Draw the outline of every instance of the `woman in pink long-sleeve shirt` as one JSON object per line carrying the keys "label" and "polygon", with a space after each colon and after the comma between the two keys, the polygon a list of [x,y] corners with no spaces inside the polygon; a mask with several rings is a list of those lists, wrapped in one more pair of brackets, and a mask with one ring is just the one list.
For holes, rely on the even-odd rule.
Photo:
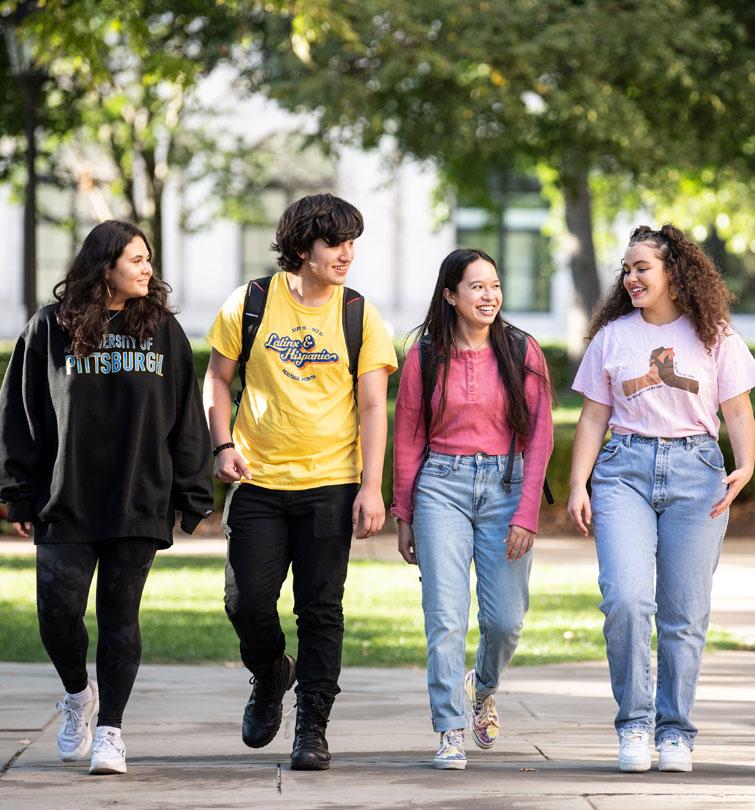
{"label": "woman in pink long-sleeve shirt", "polygon": [[[501,675],[514,653],[528,605],[528,581],[545,471],[553,446],[550,385],[545,360],[535,340],[506,323],[500,313],[502,294],[494,260],[482,251],[461,249],[452,252],[443,262],[428,313],[404,366],[395,410],[394,499],[392,510],[399,526],[399,551],[408,563],[420,565],[428,652],[428,685],[434,730],[442,735],[433,765],[443,769],[464,769],[465,691],[473,708],[472,729],[476,745],[487,749],[497,741],[499,726],[494,697]],[[464,654],[470,602],[469,570],[474,559],[479,609],[480,642],[475,669],[464,675]],[[513,438],[516,451],[510,461]]]}

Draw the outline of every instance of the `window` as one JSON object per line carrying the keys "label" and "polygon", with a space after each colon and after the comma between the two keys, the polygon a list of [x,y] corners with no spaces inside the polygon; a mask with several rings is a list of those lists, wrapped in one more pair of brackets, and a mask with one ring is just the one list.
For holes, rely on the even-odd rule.
{"label": "window", "polygon": [[547,238],[542,234],[541,229],[547,216],[547,209],[543,207],[512,206],[505,209],[499,216],[487,210],[478,208],[459,208],[456,213],[457,241],[458,246],[482,249],[494,258],[497,264],[503,291],[503,309],[508,312],[546,312],[551,310],[550,280],[553,272],[553,263]]}

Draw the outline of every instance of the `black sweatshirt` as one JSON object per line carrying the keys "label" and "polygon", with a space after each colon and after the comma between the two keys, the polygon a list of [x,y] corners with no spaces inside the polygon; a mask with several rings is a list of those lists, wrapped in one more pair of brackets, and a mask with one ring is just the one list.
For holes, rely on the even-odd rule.
{"label": "black sweatshirt", "polygon": [[0,499],[7,502],[9,522],[35,522],[35,543],[89,543],[124,537],[143,537],[157,540],[162,548],[170,546],[176,509],[182,512],[182,528],[189,533],[212,511],[211,444],[202,408],[191,349],[184,332],[174,317],[169,315],[153,336],[142,342],[119,329],[123,314],[114,314],[99,348],[86,358],[77,359],[66,351],[71,339],[56,323],[58,303],[40,309],[27,325],[17,343],[0,392]]}

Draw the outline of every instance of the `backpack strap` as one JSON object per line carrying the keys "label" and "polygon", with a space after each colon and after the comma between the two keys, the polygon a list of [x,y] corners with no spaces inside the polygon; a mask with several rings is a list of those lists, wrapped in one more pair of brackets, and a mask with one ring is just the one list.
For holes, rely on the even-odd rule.
{"label": "backpack strap", "polygon": [[241,400],[246,383],[246,368],[250,355],[253,343],[260,326],[266,305],[267,296],[272,276],[267,276],[250,280],[247,287],[243,310],[241,334],[242,340],[242,346],[238,361],[241,387],[235,398],[235,405],[240,405]]}
{"label": "backpack strap", "polygon": [[343,295],[342,312],[342,325],[347,348],[349,372],[352,376],[355,401],[357,396],[358,384],[358,364],[360,351],[363,340],[363,322],[365,302],[363,296],[357,291],[345,286]]}

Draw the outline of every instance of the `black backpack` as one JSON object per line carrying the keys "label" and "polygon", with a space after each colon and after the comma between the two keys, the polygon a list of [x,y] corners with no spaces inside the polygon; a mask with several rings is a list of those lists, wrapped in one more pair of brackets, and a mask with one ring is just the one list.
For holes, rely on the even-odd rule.
{"label": "black backpack", "polygon": [[[512,339],[510,343],[515,361],[521,369],[523,382],[524,382],[525,362],[529,334],[507,323],[507,329]],[[516,433],[512,433],[512,438],[507,460],[503,483],[507,495],[511,490],[511,481],[513,470],[514,457],[516,449]],[[420,367],[424,365],[431,344],[429,336],[425,335],[419,341]],[[548,505],[553,505],[555,501],[546,477],[543,484],[543,491]]]}
{"label": "black backpack", "polygon": [[[260,326],[264,312],[272,275],[250,280],[247,286],[243,312],[242,329],[242,348],[238,359],[241,388],[235,399],[236,406],[240,404],[246,382],[245,375],[246,365],[249,359],[253,343]],[[356,399],[358,380],[358,360],[362,342],[364,299],[359,292],[347,287],[344,290],[342,309],[342,323],[348,354],[348,368],[353,380],[354,394]]]}

